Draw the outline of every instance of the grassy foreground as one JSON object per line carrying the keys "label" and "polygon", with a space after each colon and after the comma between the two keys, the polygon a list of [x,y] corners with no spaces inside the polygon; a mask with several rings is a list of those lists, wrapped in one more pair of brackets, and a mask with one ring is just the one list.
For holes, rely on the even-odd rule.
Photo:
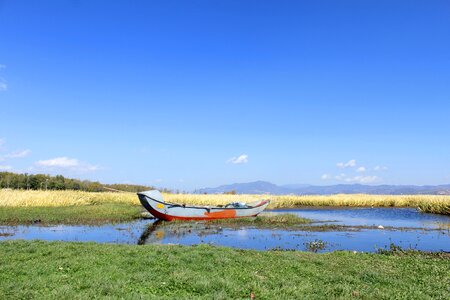
{"label": "grassy foreground", "polygon": [[14,241],[0,243],[0,299],[25,299],[34,298],[57,299],[126,298],[167,299],[249,299],[252,291],[257,299],[350,299],[449,299],[448,283],[450,278],[450,259],[420,254],[389,255],[342,252],[319,254],[300,252],[263,252],[206,246],[187,247],[183,246],[140,246],[79,243]]}

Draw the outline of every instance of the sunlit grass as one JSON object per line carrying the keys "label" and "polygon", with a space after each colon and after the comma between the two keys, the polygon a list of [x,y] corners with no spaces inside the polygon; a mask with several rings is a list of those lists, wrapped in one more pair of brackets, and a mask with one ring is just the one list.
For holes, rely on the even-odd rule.
{"label": "sunlit grass", "polygon": [[248,226],[261,227],[290,227],[303,224],[308,224],[312,222],[312,220],[300,217],[296,215],[287,213],[285,214],[269,214],[262,214],[256,217],[243,218],[231,219],[222,219],[207,221],[209,223],[207,224],[226,225]]}
{"label": "sunlit grass", "polygon": [[[150,245],[144,246],[84,243],[29,241],[9,241],[0,243],[0,299],[211,299],[251,299],[251,293],[258,299],[448,299],[449,260],[441,254],[427,254],[398,251],[381,254],[357,253],[340,251],[324,254],[317,254],[294,251],[261,251],[236,249],[206,245],[188,247],[184,246]],[[315,241],[313,247],[320,247],[320,241]]]}
{"label": "sunlit grass", "polygon": [[291,208],[305,206],[330,206],[353,207],[408,207],[417,208],[424,212],[446,214],[450,214],[450,196],[446,195],[377,195],[357,194],[319,195],[307,195],[303,196],[287,195],[272,196],[266,195],[206,195],[184,194],[172,194],[166,196],[165,201],[181,203],[189,203],[201,205],[222,205],[231,202],[239,201],[244,202],[251,202],[263,198],[268,198],[272,201],[267,209],[282,208]]}
{"label": "sunlit grass", "polygon": [[[278,208],[290,208],[306,206],[330,206],[353,207],[410,207],[419,209],[424,212],[438,213],[443,214],[450,214],[450,196],[446,195],[377,195],[355,194],[345,194],[321,196],[317,195],[300,196],[286,195],[282,196],[262,195],[234,195],[210,194],[206,195],[200,194],[164,194],[165,201],[170,202],[210,206],[219,205],[223,205],[232,202],[252,202],[262,198],[267,199],[271,199],[269,209]],[[47,207],[58,206],[93,205],[104,203],[124,203],[132,205],[140,205],[139,201],[135,193],[112,193],[108,192],[100,193],[76,191],[36,191],[14,190],[0,190],[0,206],[17,207],[32,207],[43,206]]]}
{"label": "sunlit grass", "polygon": [[106,202],[101,204],[91,205],[61,206],[57,206],[47,207],[43,206],[13,207],[0,207],[0,224],[9,225],[32,224],[41,224],[45,225],[56,224],[72,224],[95,225],[113,223],[128,222],[142,218],[142,208],[138,206],[121,203],[110,203]]}
{"label": "sunlit grass", "polygon": [[17,207],[53,207],[66,206],[89,205],[93,205],[105,203],[123,203],[140,205],[139,201],[135,193],[120,193],[100,192],[68,191],[58,191],[10,190],[5,189],[0,191],[0,206]]}

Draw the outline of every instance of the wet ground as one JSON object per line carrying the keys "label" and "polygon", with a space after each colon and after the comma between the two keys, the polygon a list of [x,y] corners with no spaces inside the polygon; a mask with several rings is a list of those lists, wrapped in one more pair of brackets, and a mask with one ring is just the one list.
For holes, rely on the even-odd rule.
{"label": "wet ground", "polygon": [[[193,245],[203,243],[247,249],[270,250],[270,249],[301,250],[320,252],[339,250],[364,251],[371,252],[381,248],[388,248],[391,243],[406,248],[430,251],[450,251],[450,216],[420,213],[413,209],[403,208],[307,208],[303,209],[278,210],[265,212],[265,214],[291,213],[318,221],[302,229],[301,227],[293,229],[239,227],[223,225],[213,225],[202,222],[168,223],[151,220],[143,220],[122,224],[94,226],[72,226],[68,225],[46,226],[39,225],[21,226],[0,226],[0,240],[15,239],[34,239],[68,241],[90,241],[104,243],[146,244],[174,244]],[[332,224],[340,228],[326,228]]]}

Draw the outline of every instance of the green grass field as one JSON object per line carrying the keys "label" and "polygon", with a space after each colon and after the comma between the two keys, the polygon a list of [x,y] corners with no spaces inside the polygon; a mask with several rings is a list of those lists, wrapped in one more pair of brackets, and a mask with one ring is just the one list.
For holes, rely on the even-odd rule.
{"label": "green grass field", "polygon": [[89,205],[66,206],[52,207],[0,207],[0,224],[8,225],[31,224],[38,223],[47,225],[54,224],[82,224],[91,225],[111,223],[127,222],[137,219],[142,218],[141,214],[143,210],[142,206],[123,203],[116,203],[106,202],[101,204]]}
{"label": "green grass field", "polygon": [[[296,225],[310,224],[313,220],[308,219],[300,217],[296,215],[287,213],[285,214],[262,214],[256,217],[243,218],[229,219],[222,219],[206,221],[209,223],[207,224],[217,225],[221,225],[231,227],[243,227],[270,228],[274,227],[281,228],[295,228]],[[181,221],[181,223],[189,223],[185,222]],[[174,223],[173,221],[168,224]]]}
{"label": "green grass field", "polygon": [[219,248],[205,245],[192,247],[180,246],[145,246],[81,243],[9,241],[0,243],[0,299],[97,299],[250,299],[250,293],[254,293],[256,299],[449,299],[450,259],[443,255],[431,255],[416,253],[394,255],[341,252],[322,254],[271,251],[265,252]]}

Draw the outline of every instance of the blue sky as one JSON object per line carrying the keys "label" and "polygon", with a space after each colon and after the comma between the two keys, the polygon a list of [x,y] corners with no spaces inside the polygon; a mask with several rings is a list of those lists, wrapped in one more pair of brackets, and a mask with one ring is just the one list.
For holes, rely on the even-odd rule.
{"label": "blue sky", "polygon": [[175,1],[0,1],[0,169],[18,172],[46,173],[111,182],[125,182],[188,189],[238,182],[266,180],[279,184],[304,183],[325,185],[339,183],[396,184],[450,184],[450,1]]}

